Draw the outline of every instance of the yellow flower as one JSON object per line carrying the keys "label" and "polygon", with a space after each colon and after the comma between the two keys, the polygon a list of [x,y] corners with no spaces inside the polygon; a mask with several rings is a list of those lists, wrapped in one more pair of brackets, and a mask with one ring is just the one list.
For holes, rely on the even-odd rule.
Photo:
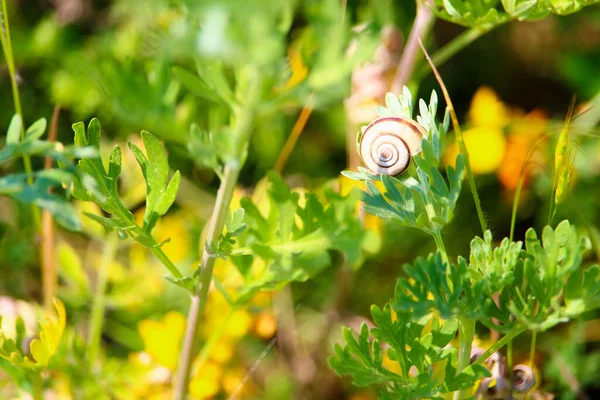
{"label": "yellow flower", "polygon": [[[505,155],[506,149],[506,139],[502,131],[498,128],[489,126],[487,127],[478,127],[467,130],[462,134],[469,154],[470,164],[473,172],[477,174],[484,174],[493,172],[501,165]],[[444,155],[444,160],[446,164],[453,165],[459,152],[458,144],[455,142],[449,146]]]}
{"label": "yellow flower", "polygon": [[221,366],[215,363],[207,362],[198,370],[198,374],[191,379],[189,386],[190,394],[196,399],[204,399],[213,397],[219,392],[221,387],[220,382],[223,372]]}
{"label": "yellow flower", "polygon": [[253,329],[256,335],[264,339],[268,339],[272,338],[275,333],[277,329],[277,325],[276,320],[273,314],[268,312],[259,314],[255,319]]}
{"label": "yellow flower", "polygon": [[[543,164],[544,161],[540,159],[541,151],[534,152],[529,160],[526,160],[527,155],[537,139],[545,132],[548,126],[548,118],[546,114],[539,110],[535,110],[527,115],[520,118],[511,124],[511,128],[507,143],[506,156],[497,172],[499,181],[509,190],[515,190],[517,186],[523,164],[530,161],[534,164]],[[524,172],[524,184],[526,184],[529,178],[536,169],[529,167]]]}
{"label": "yellow flower", "polygon": [[260,308],[265,308],[271,306],[272,292],[262,291],[260,292],[259,292],[253,297],[252,302],[253,305]]}
{"label": "yellow flower", "polygon": [[[206,311],[206,322],[203,327],[203,334],[208,338],[215,328],[221,326],[229,313],[231,306],[223,297],[220,293],[214,291],[209,294],[209,298]],[[246,310],[239,310],[230,316],[227,322],[223,333],[223,337],[231,339],[241,338],[249,331],[252,321],[250,316]]]}
{"label": "yellow flower", "polygon": [[154,231],[156,239],[159,243],[167,239],[171,240],[160,247],[172,262],[176,263],[185,260],[189,254],[189,252],[191,245],[189,238],[190,236],[184,223],[187,216],[183,213],[179,212],[174,214],[169,214],[159,220]]}
{"label": "yellow flower", "polygon": [[508,112],[505,106],[492,89],[486,86],[482,86],[477,91],[473,97],[469,113],[469,118],[472,126],[488,126],[500,128],[508,122]]}
{"label": "yellow flower", "polygon": [[245,310],[240,310],[235,313],[230,317],[223,335],[230,338],[240,338],[248,332],[251,325],[251,318],[249,314]]}
{"label": "yellow flower", "polygon": [[211,350],[210,354],[210,358],[217,363],[223,364],[230,360],[233,356],[235,348],[234,344],[230,340],[229,338],[223,336],[218,342],[214,344]]}
{"label": "yellow flower", "polygon": [[139,322],[138,329],[144,343],[145,350],[152,358],[157,363],[171,370],[175,370],[177,363],[177,359],[179,352],[180,344],[185,328],[185,316],[179,312],[171,311],[166,314],[161,321],[147,319]]}
{"label": "yellow flower", "polygon": [[243,395],[250,395],[254,391],[254,387],[250,381],[243,382],[246,375],[248,371],[243,368],[232,368],[224,372],[222,380],[222,385],[224,390],[228,395],[228,397],[236,394],[238,398],[242,398]]}

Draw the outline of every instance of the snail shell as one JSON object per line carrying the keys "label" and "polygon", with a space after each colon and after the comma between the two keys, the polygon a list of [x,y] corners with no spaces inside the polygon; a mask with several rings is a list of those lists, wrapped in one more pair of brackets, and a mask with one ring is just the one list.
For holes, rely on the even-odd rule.
{"label": "snail shell", "polygon": [[421,152],[421,143],[426,134],[425,130],[413,120],[398,116],[386,116],[377,119],[370,123],[364,131],[360,139],[359,148],[359,154],[366,167],[374,173],[395,176],[404,172],[410,164],[411,157]]}
{"label": "snail shell", "polygon": [[534,387],[535,383],[535,375],[533,370],[528,366],[520,364],[514,366],[513,371],[514,376],[513,381],[513,387],[514,391],[519,392],[525,392],[529,390]]}

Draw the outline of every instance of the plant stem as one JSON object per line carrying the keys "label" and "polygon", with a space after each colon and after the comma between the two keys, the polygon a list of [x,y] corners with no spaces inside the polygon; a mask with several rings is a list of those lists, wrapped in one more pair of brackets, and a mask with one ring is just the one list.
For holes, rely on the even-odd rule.
{"label": "plant stem", "polygon": [[464,159],[467,175],[477,212],[478,217],[483,234],[486,230],[486,224],[481,207],[481,203],[478,194],[472,170],[470,164],[468,151],[462,135],[462,132],[450,97],[446,87],[436,67],[426,50],[421,41],[419,41],[426,58],[430,65],[440,86],[447,104],[447,109],[450,115],[460,151]]}
{"label": "plant stem", "polygon": [[216,200],[215,208],[208,228],[208,235],[205,244],[200,266],[200,280],[196,292],[192,295],[190,308],[188,315],[185,334],[179,360],[177,375],[175,377],[175,400],[183,400],[187,398],[190,369],[194,351],[194,345],[198,328],[198,323],[202,319],[216,258],[212,253],[211,245],[216,242],[223,229],[233,193],[239,174],[239,168],[226,166]]}
{"label": "plant stem", "polygon": [[[21,139],[23,139],[25,134],[25,126],[18,87],[16,72],[12,48],[9,19],[7,9],[6,0],[2,0],[2,18],[0,21],[0,40],[4,56],[6,60],[10,78],[12,91],[12,95],[16,114],[21,118]],[[24,169],[28,176],[27,180],[29,184],[33,184],[33,179],[31,161],[29,155],[23,155]],[[37,231],[41,230],[41,218],[39,210],[36,206],[32,205],[32,214]]]}
{"label": "plant stem", "polygon": [[43,379],[40,371],[37,371],[33,380],[32,384],[32,388],[31,397],[35,400],[43,400],[44,398],[43,387]]}
{"label": "plant stem", "polygon": [[[513,368],[513,343],[512,339],[508,341],[507,346],[507,370],[512,372]],[[513,379],[513,373],[508,374],[509,378],[509,382],[512,387]]]}
{"label": "plant stem", "polygon": [[535,363],[535,361],[534,363],[536,344],[537,336],[537,331],[533,331],[532,334],[530,350],[530,356],[529,365],[532,369]]}
{"label": "plant stem", "polygon": [[152,247],[151,251],[161,262],[169,271],[175,278],[182,278],[183,276],[179,270],[174,264],[168,257],[160,247]]}
{"label": "plant stem", "polygon": [[[49,210],[45,209],[42,211],[41,232],[41,241],[40,245],[43,295],[43,300],[46,311],[51,311],[53,306],[53,298],[57,283],[57,269],[56,265],[57,261],[56,252],[55,229],[53,217]],[[55,142],[57,137],[58,123],[60,110],[60,106],[56,105],[54,110],[48,137],[49,142]],[[48,170],[52,168],[52,157],[46,156],[44,163],[44,169]]]}
{"label": "plant stem", "polygon": [[312,92],[297,119],[288,138],[285,143],[279,155],[274,167],[274,171],[281,172],[285,166],[295,146],[297,141],[301,134],[314,108],[314,98],[315,92]]}
{"label": "plant stem", "polygon": [[99,353],[106,301],[105,293],[108,275],[109,270],[117,250],[118,238],[114,235],[110,235],[104,246],[98,272],[91,312],[89,329],[88,334],[88,363],[92,367]]}
{"label": "plant stem", "polygon": [[485,362],[491,355],[499,350],[506,345],[516,337],[521,334],[526,330],[524,329],[518,329],[511,331],[495,343],[489,348],[478,358],[474,362],[474,364],[480,364]]}
{"label": "plant stem", "polygon": [[520,200],[520,195],[523,183],[523,179],[524,175],[522,173],[519,177],[514,197],[512,211],[510,228],[509,241],[513,241],[516,222],[516,218],[519,200]]}
{"label": "plant stem", "polygon": [[203,316],[216,258],[211,249],[218,239],[223,230],[233,194],[246,153],[256,112],[256,108],[260,100],[262,85],[262,78],[258,68],[251,66],[248,71],[246,90],[237,97],[243,100],[244,107],[235,109],[235,123],[233,135],[237,138],[237,150],[234,158],[229,160],[224,167],[223,176],[217,195],[215,206],[208,226],[207,235],[200,265],[200,278],[194,294],[192,295],[190,308],[176,376],[174,384],[174,399],[183,400],[187,398],[190,368],[194,352],[194,345],[199,323]]}
{"label": "plant stem", "polygon": [[435,241],[437,247],[442,257],[442,261],[447,265],[449,265],[449,261],[444,243],[441,234],[440,230],[433,230],[432,233],[431,233]]}
{"label": "plant stem", "polygon": [[[459,373],[468,366],[470,365],[471,349],[475,333],[475,320],[468,317],[459,317],[459,347],[457,373]],[[455,400],[463,398],[466,392],[460,391],[455,391],[453,397]]]}
{"label": "plant stem", "polygon": [[417,59],[419,46],[418,39],[424,40],[429,34],[435,20],[433,13],[430,7],[432,1],[428,0],[422,1],[417,1],[417,7],[416,16],[408,39],[394,77],[390,91],[395,94],[400,93],[402,89],[409,81],[412,75]]}

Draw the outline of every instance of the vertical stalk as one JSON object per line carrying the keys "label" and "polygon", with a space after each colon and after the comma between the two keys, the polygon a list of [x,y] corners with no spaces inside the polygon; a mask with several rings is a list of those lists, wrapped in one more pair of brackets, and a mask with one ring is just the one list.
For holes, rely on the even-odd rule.
{"label": "vertical stalk", "polygon": [[[459,344],[458,363],[457,374],[470,365],[471,349],[475,333],[475,320],[463,316],[459,318]],[[467,394],[466,391],[456,391],[453,396],[454,400],[461,399]]]}
{"label": "vertical stalk", "polygon": [[514,374],[512,373],[513,367],[513,344],[512,339],[508,341],[507,346],[507,368],[509,379],[510,386],[512,387],[513,381],[513,376]]}
{"label": "vertical stalk", "polygon": [[[40,246],[42,278],[43,298],[44,306],[47,311],[51,311],[53,306],[53,298],[57,283],[57,279],[55,229],[52,215],[49,210],[45,209],[42,211],[41,232],[41,241]],[[54,110],[48,137],[49,142],[55,142],[57,135],[60,106],[56,105]],[[44,169],[48,170],[52,168],[52,158],[48,155],[44,161]]]}
{"label": "vertical stalk", "polygon": [[532,370],[535,363],[534,361],[535,355],[536,345],[537,335],[537,331],[533,331],[532,334],[530,349],[530,355],[529,365]]}
{"label": "vertical stalk", "polygon": [[219,237],[223,230],[233,194],[246,153],[258,104],[260,100],[262,85],[262,78],[258,68],[253,66],[248,69],[247,86],[237,98],[243,99],[243,107],[235,108],[234,130],[233,134],[238,139],[236,152],[233,158],[226,162],[223,173],[223,177],[218,191],[214,210],[208,226],[207,235],[200,265],[200,275],[199,282],[192,297],[187,323],[174,384],[174,399],[183,400],[187,398],[191,364],[194,354],[194,347],[199,323],[203,317],[216,258],[212,251],[212,247]]}
{"label": "vertical stalk", "polygon": [[467,174],[470,187],[474,201],[478,217],[483,234],[486,230],[486,225],[483,213],[472,170],[470,164],[468,151],[462,135],[462,132],[450,97],[446,87],[435,65],[430,57],[421,41],[419,39],[419,43],[432,70],[440,86],[447,104],[447,109],[450,115],[460,151],[464,159]]}
{"label": "vertical stalk", "polygon": [[395,94],[400,93],[402,89],[409,81],[412,75],[417,59],[419,46],[418,39],[424,40],[429,34],[433,25],[435,18],[431,9],[431,0],[422,0],[417,2],[417,7],[416,16],[408,39],[394,77],[390,91]]}
{"label": "vertical stalk", "polygon": [[442,257],[442,261],[447,265],[449,265],[449,261],[444,243],[439,230],[434,230],[433,232],[432,230],[432,235],[435,241],[437,247],[440,252]]}
{"label": "vertical stalk", "polygon": [[[7,9],[6,0],[2,0],[2,19],[0,19],[0,41],[8,69],[11,83],[12,93],[13,100],[16,114],[21,118],[21,139],[23,139],[25,134],[25,126],[18,87],[11,40],[9,19]],[[23,155],[24,169],[28,176],[27,180],[29,184],[33,184],[33,179],[31,161],[29,155]],[[37,207],[32,204],[32,214],[37,231],[41,230],[41,219],[39,211]]]}
{"label": "vertical stalk", "polygon": [[92,367],[100,351],[100,344],[106,304],[106,299],[105,294],[108,275],[110,265],[114,259],[117,250],[118,238],[114,235],[110,235],[104,246],[99,267],[92,306],[88,336],[88,355],[89,365]]}

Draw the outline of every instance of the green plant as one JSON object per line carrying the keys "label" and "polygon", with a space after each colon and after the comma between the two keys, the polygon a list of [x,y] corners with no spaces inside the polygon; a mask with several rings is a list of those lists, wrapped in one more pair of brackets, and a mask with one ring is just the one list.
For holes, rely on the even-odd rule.
{"label": "green plant", "polygon": [[[364,208],[367,212],[409,227],[420,229],[434,237],[439,252],[403,267],[408,278],[400,278],[396,285],[395,297],[382,310],[374,305],[371,311],[376,327],[369,329],[364,323],[356,339],[349,328],[344,328],[345,346],[337,346],[329,365],[340,375],[351,375],[355,384],[361,386],[376,384],[382,387],[381,398],[437,398],[453,391],[457,399],[473,394],[479,379],[490,374],[481,364],[515,337],[527,331],[544,332],[560,323],[575,319],[585,313],[600,307],[600,266],[585,267],[582,254],[590,248],[589,240],[581,237],[568,221],[560,222],[555,229],[545,226],[540,239],[533,229],[528,230],[524,243],[503,239],[499,246],[494,247],[490,230],[472,241],[469,259],[459,257],[456,263],[448,258],[442,238],[442,228],[452,220],[452,213],[459,195],[463,174],[462,155],[458,155],[455,168],[447,168],[448,185],[438,170],[439,158],[448,124],[448,113],[443,124],[433,123],[438,99],[433,94],[429,106],[420,100],[421,115],[416,119],[429,133],[422,143],[423,153],[416,156],[408,173],[398,178],[373,174],[359,166],[360,173],[344,171],[349,178],[367,181],[368,192],[363,195]],[[504,335],[475,359],[471,359],[471,348],[478,323]],[[388,93],[386,109],[379,109],[380,114],[410,117],[410,95],[406,90],[400,99]],[[391,371],[382,364],[382,347],[384,343],[388,346],[387,355],[402,370],[400,374]],[[374,185],[373,181],[381,181],[386,189],[383,193]],[[450,342],[458,330],[458,344]],[[441,325],[438,317],[446,322]]]}
{"label": "green plant", "polygon": [[[420,99],[416,120],[428,134],[407,173],[399,177],[380,176],[363,169],[343,172],[349,178],[367,183],[363,198],[356,189],[344,195],[330,183],[309,189],[290,187],[282,176],[271,171],[235,209],[231,207],[248,161],[272,166],[260,145],[277,150],[291,111],[318,110],[338,104],[348,89],[349,73],[374,53],[376,23],[352,34],[348,22],[361,12],[385,13],[378,2],[346,12],[347,1],[288,1],[150,2],[145,13],[131,0],[121,0],[109,11],[117,33],[97,36],[66,57],[61,48],[45,49],[44,57],[61,67],[52,72],[54,97],[82,115],[96,110],[116,136],[134,126],[148,126],[156,135],[141,131],[142,149],[130,142],[129,149],[142,171],[146,190],[143,220],[134,217],[136,204],[129,203],[122,191],[125,155],[117,144],[106,158],[101,151],[101,127],[98,119],[73,125],[75,145],[62,146],[42,139],[47,123],[41,119],[25,130],[4,0],[0,36],[11,82],[16,114],[10,124],[0,159],[3,169],[22,156],[25,172],[0,177],[0,193],[22,203],[48,210],[63,227],[75,231],[82,226],[70,197],[99,206],[102,213],[83,212],[106,230],[106,236],[94,236],[93,247],[100,247],[97,270],[86,271],[80,259],[60,272],[74,291],[61,293],[76,327],[78,314],[89,315],[86,344],[75,329],[68,347],[51,360],[61,335],[44,326],[40,338],[26,354],[22,322],[17,322],[17,338],[11,340],[0,331],[0,364],[22,389],[41,399],[55,376],[68,375],[76,397],[90,397],[110,386],[112,397],[124,396],[118,383],[133,381],[124,362],[101,348],[103,332],[130,351],[141,346],[132,328],[148,311],[121,309],[109,294],[114,289],[133,292],[131,281],[118,286],[110,277],[129,243],[138,242],[167,268],[172,293],[191,297],[187,323],[173,384],[176,399],[188,396],[190,378],[210,375],[210,360],[235,312],[248,307],[260,292],[281,292],[277,322],[279,330],[293,329],[295,310],[289,286],[324,276],[332,265],[344,273],[358,269],[375,242],[354,207],[361,198],[368,213],[402,226],[420,230],[434,239],[438,251],[403,268],[409,278],[399,278],[394,298],[381,307],[371,307],[375,329],[363,325],[357,338],[348,327],[343,330],[345,344],[337,347],[330,363],[337,373],[351,376],[356,386],[377,385],[383,398],[431,398],[472,396],[479,380],[492,374],[485,360],[520,335],[533,331],[533,353],[537,334],[599,307],[598,266],[585,268],[582,255],[589,245],[567,221],[543,230],[541,239],[530,229],[523,243],[505,239],[497,247],[484,221],[468,156],[453,109],[448,109],[441,124],[436,121],[438,98],[434,91],[428,103]],[[420,38],[426,41],[436,16],[469,28],[437,52],[433,58],[440,64],[487,31],[513,20],[535,20],[550,14],[568,14],[597,1],[562,2],[558,1],[418,0],[416,18],[399,64],[392,90],[403,95],[388,94],[379,115],[413,118],[412,94],[404,85],[417,84],[430,69],[422,68],[413,76]],[[186,174],[202,183],[215,178],[218,194],[200,240],[200,252],[190,251],[189,260],[202,258],[196,269],[170,258],[164,248],[170,239],[159,237],[159,223],[173,206]],[[446,226],[454,219],[465,173],[472,189],[483,234],[471,242],[470,257],[452,260],[443,239]],[[222,321],[200,340],[209,294],[213,288],[229,307]],[[567,161],[555,167],[556,206],[563,200],[573,171],[572,153],[566,152]],[[451,120],[462,148],[453,165],[439,169]],[[486,328],[503,335],[474,360],[471,351],[476,331]],[[315,349],[292,345],[319,362],[329,331],[327,326],[315,335]],[[237,273],[235,284],[224,282],[215,271],[223,260]],[[52,158],[61,168],[32,169],[32,157]],[[190,196],[195,208],[207,208],[205,198]],[[356,40],[358,50],[347,54],[349,39]],[[113,317],[119,312],[126,315],[127,324]],[[341,303],[336,292],[330,303]],[[177,301],[168,306],[188,308]],[[102,81],[102,90],[95,87],[95,80]],[[142,42],[138,50],[128,44]],[[66,315],[59,309],[62,326]],[[108,94],[102,102],[99,91]]]}

